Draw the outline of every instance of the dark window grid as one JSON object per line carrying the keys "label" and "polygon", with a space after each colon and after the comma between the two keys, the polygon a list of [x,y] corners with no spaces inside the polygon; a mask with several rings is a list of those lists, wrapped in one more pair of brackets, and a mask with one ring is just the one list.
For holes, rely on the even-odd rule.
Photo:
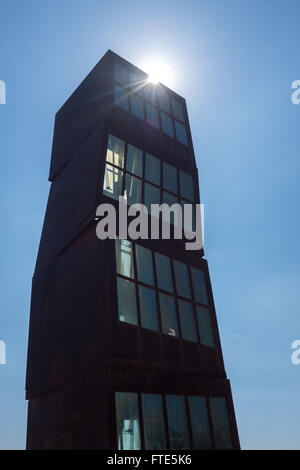
{"label": "dark window grid", "polygon": [[[199,339],[199,343],[204,347],[210,348],[212,349],[216,349],[216,337],[213,324],[213,319],[212,317],[210,308],[207,305],[201,304],[198,302],[196,304],[193,302],[195,314],[196,315],[198,330]],[[210,320],[210,324],[213,338],[214,344],[214,346],[210,346],[208,345],[202,344],[200,337],[201,330],[199,325],[198,322],[197,310],[196,309],[197,305],[198,306],[202,307],[208,310]]]}
{"label": "dark window grid", "polygon": [[140,432],[141,446],[141,450],[145,450],[145,441],[144,430],[143,413],[141,393],[138,393],[138,406],[139,414]]}
{"label": "dark window grid", "polygon": [[190,409],[187,395],[184,395],[184,398],[186,410],[188,427],[189,436],[191,449],[195,450],[193,449],[195,448],[194,445],[192,428],[192,423],[190,413]]}
{"label": "dark window grid", "polygon": [[[178,182],[179,194],[181,199],[190,203],[196,204],[196,202],[195,201],[191,201],[185,198],[181,195],[181,193],[180,176],[180,171],[178,171]],[[193,183],[195,182],[195,179],[193,174],[186,172],[185,173],[192,177]],[[195,188],[192,189],[194,189],[193,193],[195,193]],[[195,194],[193,194],[194,196],[194,200],[195,198]],[[180,170],[183,172],[184,172],[184,170]]]}
{"label": "dark window grid", "polygon": [[137,315],[138,325],[133,324],[119,319],[119,315],[118,311],[119,307],[119,300],[117,295],[117,307],[118,305],[117,313],[117,317],[116,315],[117,320],[132,326],[132,327],[136,327],[137,326],[141,327],[141,322],[140,313],[139,302],[138,287],[138,283],[133,279],[127,277],[123,275],[117,273],[116,278],[115,287],[116,285],[116,294],[117,292],[117,278],[121,278],[125,280],[134,284],[135,289],[136,305]]}
{"label": "dark window grid", "polygon": [[[195,307],[194,303],[189,299],[176,295],[174,295],[175,306],[177,310],[178,314],[177,316],[178,318],[178,322],[180,333],[180,338],[184,341],[188,341],[193,343],[194,344],[201,344],[200,341],[199,329],[198,324]],[[179,304],[179,300],[183,300],[192,304],[194,320],[194,322],[196,329],[196,334],[197,342],[192,341],[184,338],[183,337],[181,329],[181,317]]]}
{"label": "dark window grid", "polygon": [[157,306],[158,320],[159,331],[162,335],[163,334],[162,331],[163,331],[162,326],[161,314],[159,296],[158,281],[156,272],[155,259],[155,254],[154,250],[151,250],[152,258],[152,262],[154,278],[155,293]]}
{"label": "dark window grid", "polygon": [[[125,100],[125,94],[126,96],[128,112],[130,109],[130,102],[128,92],[128,83],[127,86],[123,86],[125,85],[120,83],[116,81],[114,83],[123,90],[124,95],[124,102]],[[119,104],[115,103],[114,104],[120,107],[123,109]],[[128,73],[127,72],[127,77],[128,77]],[[115,89],[114,92],[115,94]],[[128,78],[127,79],[128,82]]]}
{"label": "dark window grid", "polygon": [[210,398],[218,397],[221,398],[225,398],[226,402],[226,406],[229,423],[230,430],[231,434],[231,441],[233,435],[232,430],[231,419],[230,421],[229,414],[227,398],[223,396],[217,395],[212,395],[208,397],[204,397],[206,398],[206,403],[207,407],[208,415],[210,426],[212,441],[212,445],[213,449],[216,449],[216,445],[214,429],[213,424],[211,408],[210,401],[209,397]]}
{"label": "dark window grid", "polygon": [[[146,105],[145,101],[144,96],[139,95],[139,94],[134,92],[134,90],[130,90],[129,93],[128,97],[129,105],[128,109],[130,113],[139,119],[142,119],[136,116],[135,116],[131,109],[131,97],[133,94],[140,98],[142,102],[143,108],[144,119],[141,120],[145,121],[146,119]],[[143,152],[143,156],[144,154],[146,152]]]}
{"label": "dark window grid", "polygon": [[201,344],[200,338],[200,334],[198,322],[196,307],[195,302],[195,298],[193,295],[193,289],[191,272],[190,267],[191,266],[187,265],[188,269],[188,277],[191,290],[192,298],[193,309],[194,317],[196,328],[197,343],[200,344]]}
{"label": "dark window grid", "polygon": [[172,257],[171,259],[170,257],[171,263],[171,272],[173,284],[174,291],[173,295],[175,306],[177,318],[177,322],[179,331],[179,336],[182,340],[183,339],[182,336],[181,325],[179,311],[178,299],[176,283],[174,266]]}
{"label": "dark window grid", "polygon": [[[214,449],[216,448],[215,443],[213,429],[212,422],[212,418],[209,405],[209,397],[207,396],[202,395],[201,397],[205,399],[205,402],[208,416],[209,426],[210,438],[211,436],[212,449]],[[187,396],[186,396],[188,407],[187,406],[188,412],[188,420],[190,425],[191,441],[193,442],[192,422],[190,412],[190,408],[188,402],[188,398],[189,396],[193,397],[192,396],[200,397],[200,395],[189,395]]]}
{"label": "dark window grid", "polygon": [[[121,67],[125,69],[126,73],[126,76],[127,86],[129,82],[129,74],[128,67],[124,65],[117,61],[115,62]],[[118,83],[117,77],[115,73],[114,67],[113,65],[113,70],[114,82],[118,84],[119,85],[123,86],[124,89],[124,84],[119,82]]]}
{"label": "dark window grid", "polygon": [[168,422],[167,413],[166,399],[165,394],[162,394],[163,406],[163,413],[165,426],[166,434],[167,449],[169,450],[171,448],[170,439]]}
{"label": "dark window grid", "polygon": [[[178,175],[179,173],[178,168],[173,165],[168,163],[169,162],[163,161],[162,160],[161,169],[161,186],[164,191],[168,192],[173,195],[175,195],[178,200],[180,196],[178,192],[179,188],[178,181],[179,176]],[[163,167],[163,163],[167,164],[175,168],[177,175],[176,174],[177,188],[177,193],[173,193],[168,190],[164,188],[164,184]]]}
{"label": "dark window grid", "polygon": [[190,265],[188,265],[189,276],[191,288],[192,296],[194,303],[203,307],[210,308],[210,302],[208,298],[208,305],[200,303],[200,302],[196,300],[196,294],[195,296],[194,286],[192,281],[192,277],[191,268],[197,269],[203,272],[204,276],[205,287],[207,287],[207,283],[206,274],[204,270],[196,266]]}

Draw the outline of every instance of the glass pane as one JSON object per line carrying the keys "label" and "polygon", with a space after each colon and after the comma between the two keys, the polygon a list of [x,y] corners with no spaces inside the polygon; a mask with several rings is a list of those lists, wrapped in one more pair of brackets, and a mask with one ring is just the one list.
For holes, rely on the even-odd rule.
{"label": "glass pane", "polygon": [[136,71],[131,69],[130,71],[129,69],[129,79],[131,88],[134,93],[139,95],[143,97],[143,89],[145,85],[145,77],[141,74]]}
{"label": "glass pane", "polygon": [[208,299],[204,273],[202,270],[192,267],[191,268],[191,273],[193,285],[194,295],[194,297],[196,301],[205,305],[208,305]]}
{"label": "glass pane", "polygon": [[131,113],[141,119],[144,119],[144,106],[143,99],[136,95],[137,94],[132,94],[130,98],[131,102]]}
{"label": "glass pane", "polygon": [[125,193],[127,200],[127,205],[131,205],[135,203],[141,203],[142,197],[142,180],[128,174],[126,174],[125,183]]}
{"label": "glass pane", "polygon": [[150,285],[154,285],[154,278],[153,269],[152,254],[150,250],[141,246],[142,245],[135,244],[137,268],[138,280],[145,283]]}
{"label": "glass pane", "polygon": [[188,396],[190,414],[192,429],[193,441],[194,449],[199,450],[208,450],[212,449],[212,442],[211,438],[210,425],[209,421],[206,400],[204,397]]}
{"label": "glass pane", "polygon": [[116,84],[114,86],[114,100],[115,104],[119,106],[125,110],[126,111],[128,111],[129,110],[128,105],[128,92],[122,87]]}
{"label": "glass pane", "polygon": [[125,143],[124,141],[112,135],[109,135],[107,152],[106,155],[106,161],[115,165],[121,168],[125,167],[124,166]]}
{"label": "glass pane", "polygon": [[161,86],[158,87],[158,92],[159,106],[160,108],[170,114],[171,114],[170,100],[167,93],[165,92]]}
{"label": "glass pane", "polygon": [[174,120],[175,125],[176,139],[180,142],[186,145],[187,145],[187,137],[186,130],[185,126],[176,120]]}
{"label": "glass pane", "polygon": [[145,449],[148,450],[164,450],[167,448],[166,441],[165,425],[164,420],[163,407],[162,396],[157,394],[142,394],[142,399],[143,419],[144,427]]}
{"label": "glass pane", "polygon": [[190,175],[180,170],[180,193],[181,197],[182,197],[189,200],[190,201],[194,201],[194,190],[193,177]]}
{"label": "glass pane", "polygon": [[199,328],[199,332],[201,344],[212,347],[215,347],[214,337],[212,328],[211,319],[210,313],[208,309],[197,305],[196,308],[198,323]]}
{"label": "glass pane", "polygon": [[117,238],[115,241],[116,265],[116,269],[117,273],[118,273],[133,279],[134,277],[133,253],[132,249],[132,245],[130,241],[122,239]]}
{"label": "glass pane", "polygon": [[166,399],[168,422],[169,433],[170,439],[170,445],[172,450],[179,450],[190,449],[190,446],[188,430],[186,410],[185,401],[183,396],[171,395],[166,395]]}
{"label": "glass pane", "polygon": [[138,324],[137,317],[136,300],[136,296],[135,285],[134,283],[119,277],[117,277],[117,284],[118,306],[118,316],[119,320],[136,325]]}
{"label": "glass pane", "polygon": [[153,85],[148,83],[148,84],[145,85],[144,90],[144,95],[147,100],[151,103],[155,105],[157,104],[157,100],[156,87]]}
{"label": "glass pane", "polygon": [[187,265],[178,261],[174,260],[174,266],[175,278],[177,293],[177,295],[179,295],[186,298],[191,298],[191,293],[190,284]]}
{"label": "glass pane", "polygon": [[155,331],[159,330],[158,322],[157,305],[155,291],[152,289],[139,285],[140,308],[141,316],[141,326]]}
{"label": "glass pane", "polygon": [[173,292],[173,284],[170,259],[166,256],[159,254],[160,253],[155,253],[155,257],[156,271],[157,277],[158,287],[169,292]]}
{"label": "glass pane", "polygon": [[103,194],[109,197],[113,198],[117,200],[122,194],[122,185],[123,171],[120,170],[110,165],[106,164],[105,168],[105,172],[103,186]]}
{"label": "glass pane", "polygon": [[189,341],[197,342],[197,338],[195,320],[193,308],[192,303],[178,299],[179,306],[180,322],[181,326],[182,338]]}
{"label": "glass pane", "polygon": [[178,331],[178,326],[176,312],[175,307],[174,298],[169,295],[164,294],[160,293],[159,295],[160,305],[161,316],[162,328],[162,333],[172,336],[179,336]]}
{"label": "glass pane", "polygon": [[159,129],[160,127],[159,123],[158,112],[157,108],[148,103],[146,103],[146,112],[147,122],[153,126]]}
{"label": "glass pane", "polygon": [[163,187],[169,191],[177,194],[178,190],[177,183],[177,169],[174,167],[166,163],[163,163]]}
{"label": "glass pane", "polygon": [[145,179],[155,184],[160,185],[160,161],[158,158],[151,156],[153,155],[146,154],[145,178]]}
{"label": "glass pane", "polygon": [[[171,206],[178,203],[178,199],[176,196],[169,193],[165,191],[163,191],[163,203],[165,203]],[[174,224],[174,215],[172,211],[170,215],[170,220],[171,224]]]}
{"label": "glass pane", "polygon": [[138,404],[138,397],[137,393],[119,392],[115,393],[116,410],[117,432],[118,450],[140,450],[141,448],[139,415]]}
{"label": "glass pane", "polygon": [[126,67],[123,66],[116,62],[114,64],[114,80],[119,83],[123,85],[126,85],[127,83],[127,71]]}
{"label": "glass pane", "polygon": [[147,208],[149,213],[151,212],[151,204],[160,204],[160,189],[150,184],[146,183],[145,182],[144,193],[144,204],[145,204]]}
{"label": "glass pane", "polygon": [[210,397],[210,405],[215,443],[217,449],[232,449],[232,438],[231,434],[227,408],[226,399],[222,397]]}
{"label": "glass pane", "polygon": [[[196,229],[196,219],[195,204],[193,204],[189,201],[181,199],[180,203],[182,210],[182,218],[185,230],[192,231],[190,230],[195,231]],[[192,211],[187,214],[191,214],[191,218],[190,220],[190,216],[186,215],[187,218],[188,216],[187,223],[184,218],[184,213],[188,210]],[[189,206],[192,208],[190,209],[185,206]]]}
{"label": "glass pane", "polygon": [[162,112],[160,113],[161,117],[161,123],[163,132],[172,137],[174,137],[173,125],[172,120],[168,115]]}
{"label": "glass pane", "polygon": [[172,100],[172,104],[173,116],[177,119],[178,119],[183,122],[184,122],[184,114],[182,104],[177,101],[173,99]]}
{"label": "glass pane", "polygon": [[143,167],[143,151],[129,144],[128,146],[127,153],[126,169],[130,172],[138,176],[142,177]]}

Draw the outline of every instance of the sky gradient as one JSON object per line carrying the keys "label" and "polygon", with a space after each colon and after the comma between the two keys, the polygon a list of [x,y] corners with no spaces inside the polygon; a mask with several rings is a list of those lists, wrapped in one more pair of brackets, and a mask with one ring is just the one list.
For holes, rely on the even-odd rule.
{"label": "sky gradient", "polygon": [[199,174],[201,202],[205,204],[205,253],[209,264],[226,370],[231,383],[241,444],[243,449],[300,449],[299,429],[300,407],[299,403],[300,367],[291,363],[291,342],[300,338],[299,317],[300,292],[299,251],[300,228],[299,221],[300,198],[299,161],[300,106],[291,103],[291,83],[300,78],[299,26],[300,4],[297,0],[209,1],[144,1],[54,0],[50,2],[2,0],[0,6],[0,80],[6,81],[7,103],[0,106],[0,178],[2,229],[0,233],[1,260],[0,271],[0,338],[7,344],[7,365],[0,365],[0,449],[21,449],[25,447],[27,409],[24,390],[31,283],[49,188],[48,175],[55,113],[109,48],[139,67],[149,58],[156,57],[165,59],[174,71],[173,89],[186,98]]}

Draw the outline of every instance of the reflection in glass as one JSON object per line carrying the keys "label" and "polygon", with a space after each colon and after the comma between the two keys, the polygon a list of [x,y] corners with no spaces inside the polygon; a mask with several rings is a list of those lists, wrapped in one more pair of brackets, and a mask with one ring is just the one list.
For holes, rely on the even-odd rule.
{"label": "reflection in glass", "polygon": [[129,144],[128,145],[127,154],[126,169],[130,172],[136,175],[141,177],[142,176],[143,168],[143,151]]}
{"label": "reflection in glass", "polygon": [[190,201],[194,201],[194,194],[193,177],[190,175],[180,170],[180,193],[181,197],[182,197],[189,200]]}
{"label": "reflection in glass", "polygon": [[188,396],[190,415],[192,428],[192,432],[194,449],[199,450],[208,450],[212,449],[212,444],[208,414],[206,401],[205,397],[190,396],[189,398]]}
{"label": "reflection in glass", "polygon": [[169,99],[168,95],[163,89],[160,85],[158,88],[158,93],[159,105],[160,109],[164,110],[165,111],[170,114],[171,114],[170,100]]}
{"label": "reflection in glass", "polygon": [[155,184],[160,185],[160,160],[157,158],[149,154],[146,154],[145,178],[145,179]]}
{"label": "reflection in glass", "polygon": [[163,132],[170,136],[170,137],[174,137],[174,134],[172,120],[168,115],[163,112],[160,113],[161,117],[161,121],[162,127]]}
{"label": "reflection in glass", "polygon": [[131,205],[135,203],[141,203],[142,195],[142,181],[139,179],[135,177],[128,174],[126,174],[125,183],[125,191],[124,196],[126,196],[128,206],[129,205]]}
{"label": "reflection in glass", "polygon": [[162,396],[157,394],[142,394],[143,424],[144,422],[145,449],[148,450],[165,450],[167,446],[166,445],[166,436],[164,420],[163,407]]}
{"label": "reflection in glass", "polygon": [[136,257],[137,269],[138,279],[140,282],[144,282],[145,284],[154,285],[154,278],[153,269],[152,254],[150,250],[141,246],[142,245],[135,244]]}
{"label": "reflection in glass", "polygon": [[147,122],[153,126],[159,129],[160,128],[159,123],[158,112],[157,108],[150,104],[151,103],[146,103],[146,112]]}
{"label": "reflection in glass", "polygon": [[195,321],[193,308],[192,303],[180,299],[178,300],[179,308],[180,320],[182,336],[183,339],[194,342],[197,342],[197,338]]}
{"label": "reflection in glass", "polygon": [[161,316],[162,330],[163,333],[172,336],[179,336],[178,332],[178,328],[176,312],[175,307],[174,298],[169,295],[164,294],[160,293],[159,295],[160,307]]}
{"label": "reflection in glass", "polygon": [[141,317],[141,326],[155,331],[159,331],[158,322],[157,306],[156,299],[156,295],[154,290],[143,286],[139,284],[140,311]]}
{"label": "reflection in glass", "polygon": [[186,145],[187,145],[187,139],[186,130],[185,126],[178,121],[176,120],[174,120],[175,126],[176,135],[176,139],[180,142]]}
{"label": "reflection in glass", "polygon": [[196,301],[205,305],[208,305],[208,299],[206,285],[204,272],[202,270],[192,267],[191,268],[191,273],[193,285],[194,295]]}
{"label": "reflection in glass", "polygon": [[133,253],[132,249],[132,245],[130,241],[123,239],[116,238],[115,242],[116,264],[116,272],[125,276],[133,279],[134,277]]}
{"label": "reflection in glass", "polygon": [[135,94],[132,94],[130,98],[131,104],[131,113],[137,117],[141,119],[144,119],[144,105],[143,101],[140,97]]}
{"label": "reflection in glass", "polygon": [[119,320],[136,325],[138,324],[137,317],[136,299],[135,284],[129,281],[119,277],[117,277],[117,285],[118,307],[118,316]]}
{"label": "reflection in glass", "polygon": [[212,328],[210,312],[209,312],[208,308],[207,308],[197,305],[196,308],[198,322],[200,339],[201,344],[212,347],[215,347],[214,337]]}
{"label": "reflection in glass", "polygon": [[172,104],[173,116],[177,119],[183,122],[184,122],[184,117],[183,108],[181,104],[176,100],[172,99]]}
{"label": "reflection in glass", "polygon": [[183,263],[176,260],[174,260],[174,266],[175,278],[177,293],[177,295],[179,295],[186,298],[191,298],[191,293],[189,277],[187,265]]}
{"label": "reflection in glass", "polygon": [[140,427],[139,419],[138,400],[137,393],[120,392],[116,392],[115,395],[116,412],[117,432],[118,450],[141,450]]}
{"label": "reflection in glass", "polygon": [[229,421],[228,414],[226,399],[223,397],[210,397],[210,405],[214,436],[215,440],[215,445],[217,449],[232,449],[232,439]]}
{"label": "reflection in glass", "polygon": [[155,252],[155,257],[156,271],[158,286],[161,289],[165,290],[169,292],[173,292],[173,286],[170,257],[169,259],[168,257]]}
{"label": "reflection in glass", "polygon": [[[169,193],[165,191],[163,191],[163,203],[165,203],[169,205],[170,207],[174,204],[178,204],[178,199],[176,196]],[[174,225],[174,215],[173,210],[170,214],[170,223]]]}
{"label": "reflection in glass", "polygon": [[157,102],[156,87],[152,84],[149,83],[145,85],[144,90],[144,95],[146,99],[146,100],[155,105],[157,104]]}
{"label": "reflection in glass", "polygon": [[106,163],[105,170],[103,186],[103,194],[114,199],[118,200],[119,196],[123,195],[122,194],[122,185],[123,171],[120,170]]}
{"label": "reflection in glass", "polygon": [[126,85],[127,83],[127,71],[125,67],[116,62],[114,62],[114,80],[119,83],[123,85]]}
{"label": "reflection in glass", "polygon": [[128,92],[122,87],[116,84],[114,86],[114,100],[115,104],[119,106],[125,110],[126,111],[128,111]]}
{"label": "reflection in glass", "polygon": [[150,184],[146,183],[145,182],[144,191],[144,203],[147,208],[149,213],[151,212],[151,204],[160,204],[160,189]]}
{"label": "reflection in glass", "polygon": [[183,396],[173,395],[166,395],[166,400],[168,421],[168,425],[170,440],[170,445],[172,450],[179,450],[190,449],[190,445],[188,431],[187,419],[185,401]]}
{"label": "reflection in glass", "polygon": [[121,168],[125,167],[124,166],[124,164],[125,142],[122,140],[110,134],[109,136],[106,157],[106,161],[115,165]]}
{"label": "reflection in glass", "polygon": [[177,193],[178,188],[177,187],[177,172],[176,168],[166,163],[163,163],[163,188],[166,189],[171,192],[176,193]]}

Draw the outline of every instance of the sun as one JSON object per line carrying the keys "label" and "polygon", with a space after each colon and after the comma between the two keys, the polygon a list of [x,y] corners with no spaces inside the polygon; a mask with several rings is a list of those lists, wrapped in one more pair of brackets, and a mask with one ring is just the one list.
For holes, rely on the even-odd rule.
{"label": "sun", "polygon": [[163,61],[158,59],[151,59],[144,62],[142,69],[149,75],[148,82],[155,84],[161,83],[167,86],[173,86],[173,79],[174,75],[172,69],[169,65]]}

